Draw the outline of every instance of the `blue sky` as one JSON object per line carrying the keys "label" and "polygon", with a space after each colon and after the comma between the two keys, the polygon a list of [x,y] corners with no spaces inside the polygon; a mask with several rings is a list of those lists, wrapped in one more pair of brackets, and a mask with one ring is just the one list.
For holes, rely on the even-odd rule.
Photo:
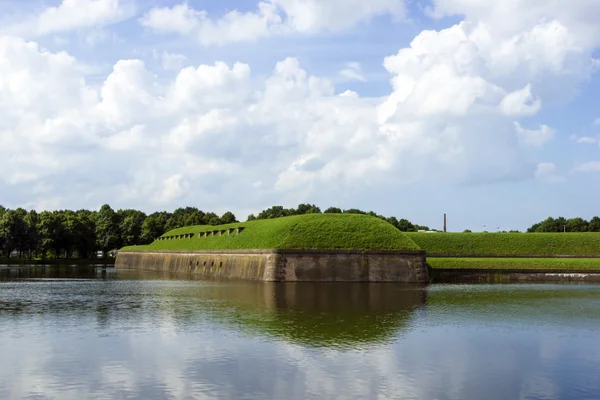
{"label": "blue sky", "polygon": [[299,0],[229,1],[38,0],[34,1],[0,1],[0,165],[0,205],[41,209],[98,208],[102,203],[151,211],[190,205],[218,212],[233,210],[240,218],[274,204],[293,206],[301,202],[372,210],[440,228],[443,214],[447,212],[451,230],[523,229],[548,216],[598,216],[600,160],[600,26],[600,4],[597,0],[557,1],[550,5],[541,0],[501,2],[482,0],[375,0],[368,3],[355,0]]}

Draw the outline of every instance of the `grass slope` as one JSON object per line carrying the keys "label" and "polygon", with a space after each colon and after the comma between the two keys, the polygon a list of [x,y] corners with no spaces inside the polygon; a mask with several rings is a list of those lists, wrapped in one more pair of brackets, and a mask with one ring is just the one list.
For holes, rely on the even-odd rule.
{"label": "grass slope", "polygon": [[519,269],[527,270],[528,269],[553,270],[579,270],[600,271],[600,259],[568,259],[546,258],[428,258],[427,262],[429,266],[435,269]]}
{"label": "grass slope", "polygon": [[588,233],[412,233],[406,234],[429,255],[460,256],[480,255],[485,256],[508,256],[529,255],[542,257],[547,256],[565,255],[582,256],[600,256],[600,233]]}
{"label": "grass slope", "polygon": [[[129,251],[164,250],[214,250],[237,249],[303,249],[326,250],[420,250],[415,243],[392,225],[378,218],[364,215],[344,214],[310,214],[265,220],[259,220],[219,226],[195,226],[181,228],[167,232],[164,236],[194,234],[194,238],[156,241],[147,246],[132,246],[122,249]],[[244,227],[243,231],[239,234],[199,238],[197,233],[239,227]]]}

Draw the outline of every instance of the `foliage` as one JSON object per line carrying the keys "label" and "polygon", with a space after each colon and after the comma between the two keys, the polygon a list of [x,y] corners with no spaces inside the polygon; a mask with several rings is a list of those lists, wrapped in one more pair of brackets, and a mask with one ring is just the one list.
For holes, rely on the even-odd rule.
{"label": "foliage", "polygon": [[428,258],[427,261],[430,267],[437,269],[554,269],[577,270],[600,270],[600,258]]}
{"label": "foliage", "polygon": [[589,233],[531,233],[527,234],[517,233],[407,233],[410,238],[429,254],[433,255],[464,256],[475,255],[506,256],[523,255],[544,256],[567,255],[582,255],[593,256],[600,255],[600,233]]}
{"label": "foliage", "polygon": [[[228,211],[220,216],[212,212],[206,212],[194,207],[181,207],[172,212],[160,211],[147,215],[142,211],[130,209],[114,210],[108,205],[103,205],[99,211],[80,210],[76,211],[67,210],[43,211],[39,213],[34,210],[28,211],[21,209],[11,210],[0,206],[0,256],[16,255],[20,258],[84,258],[95,257],[98,251],[106,252],[125,246],[137,246],[149,244],[169,230],[190,226],[235,224],[239,221],[232,212]],[[303,203],[294,208],[285,208],[281,206],[274,206],[255,214],[248,215],[248,221],[261,220],[303,215],[318,215],[322,213],[321,208],[313,204]],[[374,217],[387,222],[402,231],[414,231],[428,228],[413,224],[409,220],[380,215],[372,211],[367,212],[357,209],[343,209],[336,207],[331,207],[325,210],[326,215],[364,215]]]}
{"label": "foliage", "polygon": [[[126,250],[189,250],[232,249],[291,249],[390,250],[419,250],[418,246],[405,235],[383,220],[365,215],[331,214],[308,214],[301,216],[296,216],[250,221],[240,224],[232,224],[217,226],[195,226],[176,229],[167,233],[163,236],[194,234],[193,238],[155,241],[151,245],[127,247]],[[223,230],[240,226],[245,229],[239,234],[221,235],[210,237],[198,237],[200,232]]]}
{"label": "foliage", "polygon": [[579,217],[567,219],[563,217],[554,218],[550,217],[531,226],[527,231],[528,233],[535,232],[541,233],[544,232],[552,232],[556,233],[561,232],[600,232],[600,218],[596,216],[589,221]]}

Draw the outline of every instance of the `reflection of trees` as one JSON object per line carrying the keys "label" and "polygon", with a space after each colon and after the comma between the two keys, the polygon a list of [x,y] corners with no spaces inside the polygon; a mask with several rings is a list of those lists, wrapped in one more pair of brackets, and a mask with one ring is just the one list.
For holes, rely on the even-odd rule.
{"label": "reflection of trees", "polygon": [[85,318],[87,324],[95,320],[96,329],[116,328],[144,323],[167,324],[178,330],[194,330],[204,322],[217,323],[229,330],[255,335],[263,335],[309,346],[347,348],[385,342],[393,339],[409,321],[414,310],[425,304],[426,290],[421,286],[386,284],[307,283],[264,283],[235,281],[195,282],[197,277],[176,274],[133,271],[114,271],[90,267],[63,267],[12,269],[9,273],[11,279],[49,278],[58,279],[103,279],[103,283],[86,281],[50,282],[51,286],[40,285],[39,295],[47,298],[26,296],[12,299],[0,298],[10,304],[8,311],[17,314],[23,313],[52,314],[59,316]]}
{"label": "reflection of trees", "polygon": [[390,284],[335,284],[313,283],[289,283],[285,284],[263,284],[258,286],[263,291],[264,307],[272,312],[265,318],[243,318],[249,327],[305,345],[320,347],[337,347],[342,348],[362,346],[389,341],[396,337],[401,329],[407,325],[414,310],[425,303],[425,290],[421,287]]}

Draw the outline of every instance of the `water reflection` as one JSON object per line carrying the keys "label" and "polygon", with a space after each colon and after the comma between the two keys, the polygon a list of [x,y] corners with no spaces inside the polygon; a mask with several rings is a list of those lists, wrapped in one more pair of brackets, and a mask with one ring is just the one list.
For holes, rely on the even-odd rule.
{"label": "water reflection", "polygon": [[503,399],[510,398],[600,398],[600,348],[597,333],[600,328],[600,286],[587,285],[433,285],[425,288],[400,285],[324,284],[259,284],[243,282],[208,282],[180,275],[152,274],[110,269],[58,267],[53,270],[1,271],[0,296],[0,399],[41,398],[79,399],[88,398],[178,399],[209,398],[231,399],[378,398],[460,399],[469,398]]}

